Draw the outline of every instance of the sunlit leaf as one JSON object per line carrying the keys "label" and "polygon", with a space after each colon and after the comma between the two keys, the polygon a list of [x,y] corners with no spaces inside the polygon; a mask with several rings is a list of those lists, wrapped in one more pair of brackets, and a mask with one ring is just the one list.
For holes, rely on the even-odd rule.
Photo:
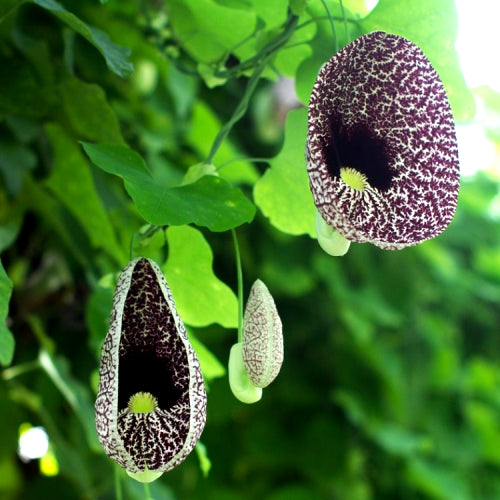
{"label": "sunlit leaf", "polygon": [[264,21],[268,30],[276,28],[282,25],[286,21],[288,8],[289,4],[289,0],[275,0],[271,1],[267,0],[252,0],[255,11],[260,19]]}
{"label": "sunlit leaf", "polygon": [[465,120],[473,117],[475,110],[474,98],[467,87],[459,65],[458,54],[454,47],[458,30],[458,16],[454,0],[423,0],[416,2],[409,0],[404,1],[396,0],[380,0],[375,8],[366,18],[361,21],[361,26],[365,32],[380,30],[403,36],[419,46],[431,62],[443,81],[452,107],[455,119]]}
{"label": "sunlit leaf", "polygon": [[238,226],[253,219],[255,212],[255,208],[239,189],[232,187],[221,178],[213,176],[204,176],[195,183],[172,188],[166,187],[152,177],[142,157],[134,151],[123,146],[84,144],[83,147],[93,162],[106,172],[117,175],[124,180],[126,189],[132,198],[138,210],[147,222],[154,225],[181,225],[191,223],[207,227],[213,231],[224,231]]}
{"label": "sunlit leaf", "polygon": [[7,326],[6,321],[8,313],[10,299],[13,285],[6,273],[0,260],[0,364],[7,365],[11,363],[14,352],[14,337]]}
{"label": "sunlit leaf", "polygon": [[[297,96],[302,103],[307,106],[316,77],[322,65],[328,61],[334,55],[337,44],[341,48],[361,34],[357,24],[350,22],[344,24],[342,10],[338,1],[328,7],[335,27],[335,39],[333,34],[331,24],[322,1],[318,0],[311,0],[308,4],[307,12],[300,18],[311,22],[316,29],[306,42],[310,53],[307,58],[299,61],[295,74]],[[352,19],[353,15],[344,4],[347,19]]]}
{"label": "sunlit leaf", "polygon": [[90,42],[103,55],[110,70],[122,77],[129,75],[133,70],[133,66],[128,60],[130,53],[129,49],[116,45],[109,39],[108,35],[100,30],[85,23],[76,16],[64,8],[64,6],[54,0],[30,0],[35,4],[45,9],[53,14]]}
{"label": "sunlit leaf", "polygon": [[274,226],[285,233],[296,235],[305,234],[315,237],[315,208],[309,186],[304,156],[307,125],[307,110],[301,109],[290,112],[287,120],[285,132],[285,141],[281,152],[271,160],[271,166],[257,183],[254,189],[254,198],[257,205]]}
{"label": "sunlit leaf", "polygon": [[217,278],[213,270],[213,257],[212,250],[200,231],[189,226],[169,227],[166,232],[168,244],[168,259],[163,268],[166,277],[173,294],[179,314],[184,322],[191,326],[200,327],[214,323],[218,323],[227,328],[233,328],[237,326],[237,300],[233,291],[224,283]]}
{"label": "sunlit leaf", "polygon": [[177,39],[182,43],[184,48],[199,62],[214,62],[226,55],[241,42],[252,34],[256,26],[257,16],[253,11],[247,9],[223,5],[213,0],[170,0],[166,5],[170,18],[173,31]]}

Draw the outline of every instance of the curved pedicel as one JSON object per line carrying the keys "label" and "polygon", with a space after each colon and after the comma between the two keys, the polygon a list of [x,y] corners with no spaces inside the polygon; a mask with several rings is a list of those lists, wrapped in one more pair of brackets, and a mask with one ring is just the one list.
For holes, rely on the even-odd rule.
{"label": "curved pedicel", "polygon": [[120,275],[114,296],[110,325],[102,349],[99,388],[95,406],[96,426],[99,439],[107,455],[115,461],[137,480],[148,482],[181,463],[194,448],[204,428],[206,417],[206,392],[198,359],[188,339],[184,325],[177,313],[170,289],[159,267],[151,259],[137,258],[129,263]]}

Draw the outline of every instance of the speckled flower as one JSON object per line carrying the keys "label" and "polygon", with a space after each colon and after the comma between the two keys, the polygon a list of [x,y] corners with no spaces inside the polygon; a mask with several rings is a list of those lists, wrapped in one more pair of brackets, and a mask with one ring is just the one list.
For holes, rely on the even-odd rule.
{"label": "speckled flower", "polygon": [[185,328],[177,313],[170,290],[159,267],[151,259],[139,258],[130,262],[120,276],[115,292],[109,330],[106,336],[102,350],[99,387],[95,408],[97,433],[106,453],[138,481],[149,482],[181,463],[195,446],[204,427],[206,416],[206,393],[198,359],[187,337]]}
{"label": "speckled flower", "polygon": [[342,49],[320,70],[310,98],[306,156],[310,185],[319,215],[318,228],[320,233],[355,242],[370,242],[383,249],[400,249],[439,235],[452,220],[456,208],[459,185],[459,168],[457,144],[452,113],[442,82],[429,61],[420,49],[405,38],[379,31],[362,36]]}

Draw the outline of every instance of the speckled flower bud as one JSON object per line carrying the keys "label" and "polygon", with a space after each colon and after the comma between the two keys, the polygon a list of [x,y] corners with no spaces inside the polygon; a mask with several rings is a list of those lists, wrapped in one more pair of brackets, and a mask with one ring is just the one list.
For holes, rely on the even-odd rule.
{"label": "speckled flower bud", "polygon": [[97,434],[106,454],[126,470],[129,475],[142,482],[150,482],[181,463],[194,448],[204,427],[206,418],[206,392],[198,359],[187,337],[185,328],[177,313],[171,292],[159,267],[151,259],[139,258],[130,262],[120,275],[115,292],[109,329],[102,348],[99,388],[95,408]]}
{"label": "speckled flower bud", "polygon": [[256,280],[251,289],[244,313],[242,350],[243,360],[250,379],[256,387],[265,388],[275,379],[279,372],[283,361],[283,347],[282,324],[274,301],[265,284],[260,280]]}

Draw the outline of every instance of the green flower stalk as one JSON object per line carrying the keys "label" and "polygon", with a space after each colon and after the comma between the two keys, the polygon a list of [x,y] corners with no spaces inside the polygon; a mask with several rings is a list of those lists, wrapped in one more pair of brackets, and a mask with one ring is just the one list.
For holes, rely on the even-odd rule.
{"label": "green flower stalk", "polygon": [[102,349],[99,388],[95,406],[96,426],[99,439],[107,455],[124,468],[131,477],[142,482],[150,482],[181,463],[194,448],[204,428],[206,417],[206,392],[199,362],[193,348],[188,340],[185,328],[176,310],[171,292],[159,267],[151,259],[137,258],[129,263],[120,276],[115,292],[110,324]]}

